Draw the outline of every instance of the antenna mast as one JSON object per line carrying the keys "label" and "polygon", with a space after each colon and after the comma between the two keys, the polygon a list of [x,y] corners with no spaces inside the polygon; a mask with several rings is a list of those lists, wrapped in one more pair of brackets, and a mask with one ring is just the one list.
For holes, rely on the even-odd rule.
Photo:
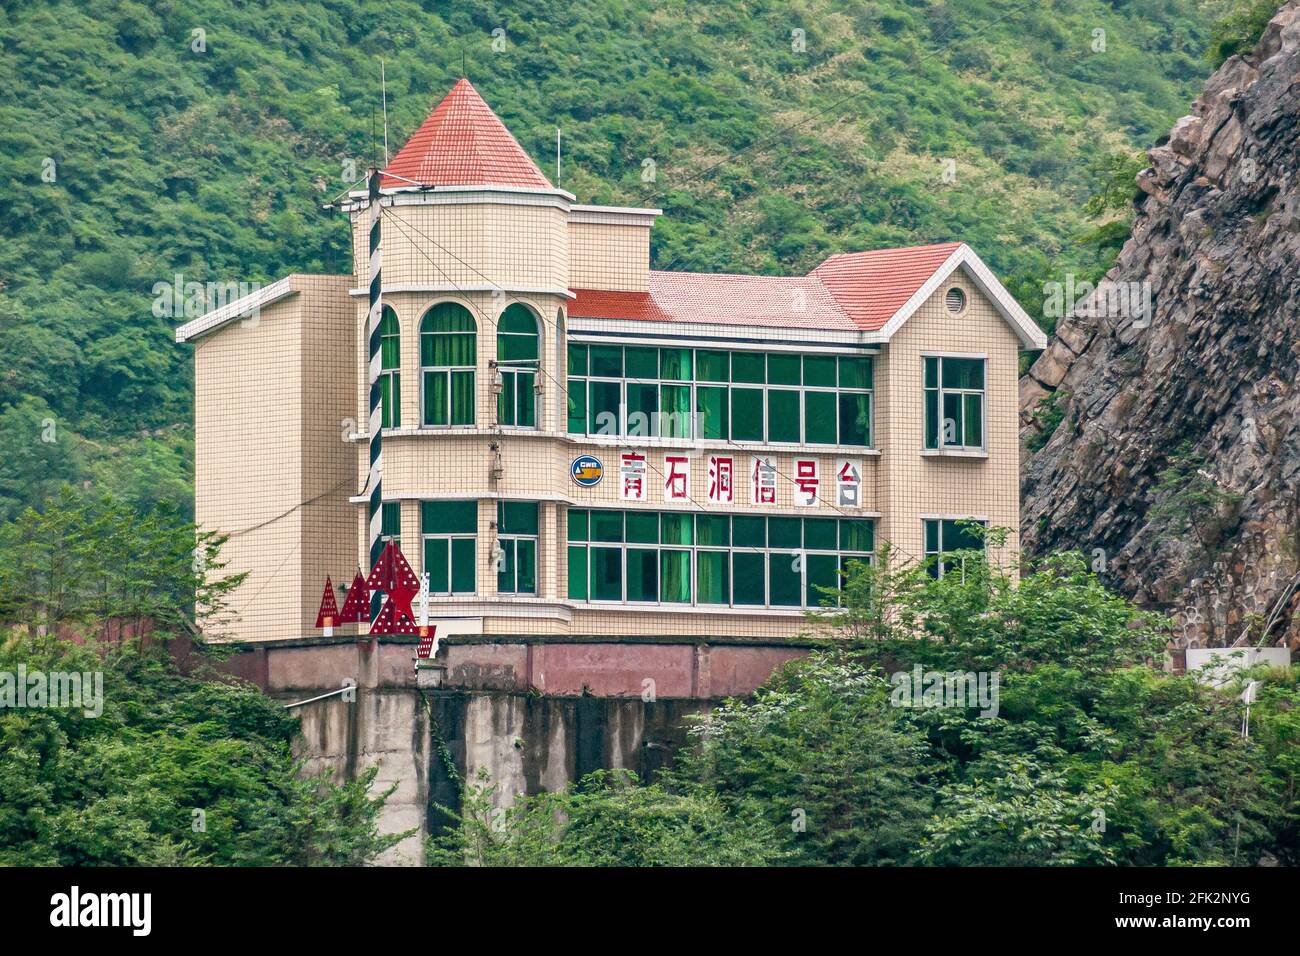
{"label": "antenna mast", "polygon": [[559,188],[561,177],[561,128],[557,126],[556,131],[556,181],[555,185]]}
{"label": "antenna mast", "polygon": [[384,61],[381,57],[380,61],[381,69],[381,92],[383,107],[383,123],[385,166],[387,166],[389,162],[388,127],[386,104],[386,82]]}

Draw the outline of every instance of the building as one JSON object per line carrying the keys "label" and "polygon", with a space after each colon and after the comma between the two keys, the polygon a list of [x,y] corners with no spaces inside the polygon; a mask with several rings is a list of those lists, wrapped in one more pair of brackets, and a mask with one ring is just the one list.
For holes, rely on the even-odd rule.
{"label": "building", "polygon": [[[550,183],[467,80],[461,79],[383,171],[383,523],[419,572],[430,574],[434,622],[476,665],[561,683],[604,673],[609,687],[633,692],[648,667],[671,687],[701,693],[698,657],[661,649],[653,667],[617,648],[726,645],[709,663],[713,676],[770,668],[849,559],[869,560],[883,541],[919,560],[962,545],[959,518],[1011,528],[1003,558],[1016,553],[1018,519],[1017,354],[1045,346],[1044,336],[971,249],[960,242],[834,255],[805,276],[771,277],[651,271],[650,238],[659,209],[585,205]],[[344,584],[367,559],[366,485],[368,208],[364,190],[349,196],[355,255],[352,276],[292,275],[179,328],[176,339],[195,345],[197,521],[229,533],[229,569],[251,572],[232,602],[241,615],[230,636],[249,641],[310,639],[324,579]],[[770,651],[746,657],[746,642]]]}

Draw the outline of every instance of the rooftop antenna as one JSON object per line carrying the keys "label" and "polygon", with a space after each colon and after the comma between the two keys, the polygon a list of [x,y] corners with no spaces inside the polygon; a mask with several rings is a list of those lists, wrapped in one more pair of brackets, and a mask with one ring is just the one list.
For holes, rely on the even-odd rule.
{"label": "rooftop antenna", "polygon": [[561,128],[557,126],[556,131],[556,186],[560,186],[561,172]]}
{"label": "rooftop antenna", "polygon": [[389,163],[388,126],[386,104],[386,82],[384,61],[381,57],[380,61],[381,69],[381,92],[383,107],[383,126],[384,140],[385,162],[386,168]]}

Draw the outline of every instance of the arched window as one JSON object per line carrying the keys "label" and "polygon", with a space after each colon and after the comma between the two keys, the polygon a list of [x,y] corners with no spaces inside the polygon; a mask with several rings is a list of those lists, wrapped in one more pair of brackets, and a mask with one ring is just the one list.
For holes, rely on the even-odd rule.
{"label": "arched window", "polygon": [[498,321],[497,352],[498,372],[501,379],[501,388],[498,398],[498,422],[502,425],[526,427],[536,427],[536,379],[539,361],[538,325],[532,313],[525,305],[515,303],[506,308]]}
{"label": "arched window", "polygon": [[421,324],[422,422],[425,426],[472,425],[475,421],[476,324],[469,311],[459,304],[447,302],[434,306],[425,315]]}
{"label": "arched window", "polygon": [[396,428],[401,426],[400,359],[400,328],[396,314],[391,308],[385,307],[379,325],[381,362],[381,371],[378,382],[380,388],[383,428]]}

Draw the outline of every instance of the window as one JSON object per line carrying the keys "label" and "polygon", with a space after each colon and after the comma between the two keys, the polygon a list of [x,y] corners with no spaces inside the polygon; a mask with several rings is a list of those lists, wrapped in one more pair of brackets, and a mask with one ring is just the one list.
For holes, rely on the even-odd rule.
{"label": "window", "polygon": [[421,503],[421,525],[423,545],[423,570],[430,575],[430,593],[435,595],[473,594],[476,590],[477,501],[426,501]]}
{"label": "window", "polygon": [[851,561],[871,562],[874,550],[874,524],[868,519],[804,518],[670,512],[571,509],[568,513],[568,595],[573,600],[677,605],[749,607],[819,607],[836,602],[824,589],[838,590]]}
{"label": "window", "polygon": [[741,442],[871,446],[872,359],[867,356],[802,355],[795,353],[730,352],[720,350],[572,344],[568,348],[568,427],[569,433],[637,437],[664,437]]}
{"label": "window", "polygon": [[456,303],[443,303],[435,306],[426,313],[421,324],[422,424],[426,426],[471,425],[475,423],[476,326],[468,310]]}
{"label": "window", "polygon": [[400,330],[397,316],[391,308],[385,307],[379,325],[379,334],[381,370],[378,380],[381,403],[381,428],[396,428],[401,426],[400,368]]}
{"label": "window", "polygon": [[968,527],[968,522],[944,519],[924,520],[925,554],[927,571],[932,577],[939,578],[959,565],[957,560],[947,558],[953,552],[971,550],[983,552],[985,547],[982,537]]}
{"label": "window", "polygon": [[499,501],[497,509],[497,534],[502,556],[497,575],[498,593],[536,594],[536,562],[538,539],[538,504],[529,502],[511,502]]}
{"label": "window", "polygon": [[985,360],[981,358],[963,358],[927,356],[924,360],[924,446],[928,449],[950,448],[963,449],[984,449]]}
{"label": "window", "polygon": [[498,323],[497,350],[497,370],[500,377],[500,391],[498,395],[498,423],[505,426],[536,427],[536,388],[539,359],[538,327],[535,318],[525,305],[515,303],[505,309]]}
{"label": "window", "polygon": [[381,539],[386,541],[391,540],[396,541],[400,544],[401,525],[400,516],[400,502],[383,502],[381,506]]}

